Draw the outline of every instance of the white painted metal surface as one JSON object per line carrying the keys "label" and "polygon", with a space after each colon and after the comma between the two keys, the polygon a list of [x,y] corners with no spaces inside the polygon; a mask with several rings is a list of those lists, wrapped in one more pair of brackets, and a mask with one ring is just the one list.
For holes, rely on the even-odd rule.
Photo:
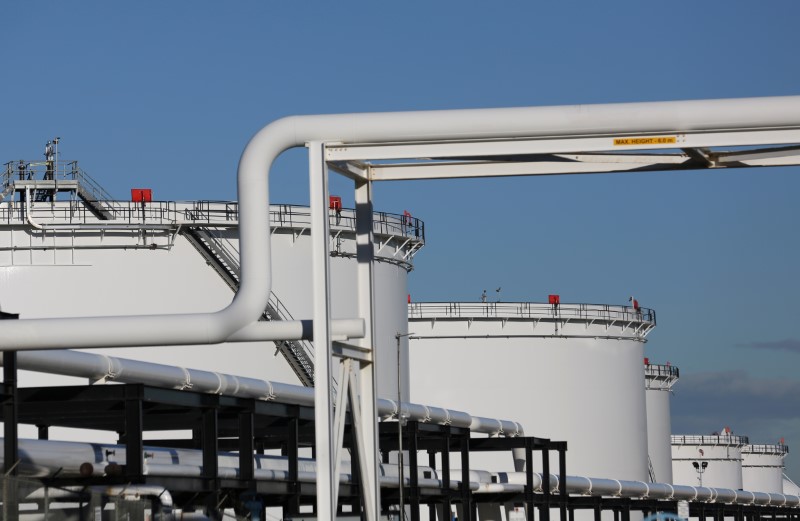
{"label": "white painted metal surface", "polygon": [[[32,203],[37,222],[48,228],[41,233],[26,224],[22,213],[10,202],[0,204],[0,273],[4,291],[0,298],[1,309],[21,313],[22,317],[43,318],[68,315],[83,316],[213,311],[231,300],[233,293],[219,275],[176,230],[190,225],[208,224],[219,242],[236,258],[239,249],[236,203],[165,203],[149,207],[143,219],[134,204],[132,212],[121,212],[128,228],[107,229],[108,221],[99,221],[79,202],[77,207],[66,201],[53,203]],[[378,337],[379,357],[385,352],[385,360],[381,357],[380,395],[396,397],[396,331],[406,331],[407,270],[414,252],[422,246],[420,231],[404,227],[401,215],[376,214],[377,251],[375,256],[376,322],[383,335]],[[273,226],[271,237],[276,269],[285,275],[275,280],[274,290],[284,309],[296,319],[311,319],[311,248],[309,208],[278,205],[271,208]],[[220,356],[218,346],[184,346],[110,350],[107,354],[182,366],[189,360],[194,368],[286,382],[298,381],[283,358],[275,355],[274,345],[262,342],[224,343],[225,356]],[[344,318],[359,316],[358,302],[351,290],[356,280],[355,212],[345,209],[339,214],[331,213],[331,257],[334,334],[341,336]],[[301,323],[289,321],[269,325],[285,338],[300,337]],[[63,379],[21,375],[24,386],[66,383]],[[239,338],[260,338],[264,335],[246,336],[252,328],[236,333]],[[118,203],[128,209],[129,202]]]}
{"label": "white painted metal surface", "polygon": [[671,390],[680,375],[676,366],[651,364],[645,358],[645,389],[647,416],[647,430],[648,452],[652,467],[653,481],[663,483],[672,483],[671,420],[670,406]]}
{"label": "white painted metal surface", "polygon": [[719,435],[672,435],[673,481],[676,485],[681,485],[726,488],[737,490],[742,488],[742,459],[741,450],[749,441],[747,437],[728,434]]}
{"label": "white painted metal surface", "polygon": [[[656,135],[665,132],[683,135],[706,132],[745,131],[752,140],[759,131],[796,130],[800,125],[800,96],[743,100],[726,100],[561,107],[290,117],[272,123],[257,133],[246,147],[239,164],[238,190],[241,220],[241,286],[230,305],[214,313],[104,317],[10,321],[4,327],[0,347],[24,350],[45,348],[207,344],[223,342],[238,330],[257,320],[266,306],[272,288],[270,243],[266,239],[269,232],[268,174],[274,160],[285,150],[313,142],[351,144],[443,142],[543,137],[550,138],[579,137],[584,138],[620,136],[620,146],[638,146],[645,135],[648,143],[677,143],[678,137]],[[357,179],[368,180],[359,164],[340,169]],[[691,148],[689,155],[699,155],[705,164],[717,161],[698,148]],[[328,297],[326,290],[318,284],[314,294],[315,302]],[[329,519],[334,514],[322,504],[318,515]],[[329,488],[333,485],[326,479],[319,486]],[[507,174],[487,171],[487,176]],[[606,145],[618,144],[612,138]],[[431,173],[417,177],[435,177]]]}
{"label": "white painted metal surface", "polygon": [[749,490],[774,493],[784,493],[784,481],[783,474],[785,466],[784,461],[788,453],[788,447],[783,444],[753,444],[742,447],[742,485],[745,490]]}
{"label": "white painted metal surface", "polygon": [[[648,481],[647,446],[643,359],[644,334],[654,326],[649,310],[642,310],[642,314],[624,306],[595,306],[576,304],[561,304],[556,311],[550,304],[516,303],[414,303],[409,308],[409,329],[415,333],[411,340],[411,399],[469,408],[478,413],[513,414],[532,435],[568,442],[567,463],[571,473]],[[495,455],[476,454],[474,466],[495,469],[511,469],[512,462]],[[557,469],[554,457],[551,463]]]}

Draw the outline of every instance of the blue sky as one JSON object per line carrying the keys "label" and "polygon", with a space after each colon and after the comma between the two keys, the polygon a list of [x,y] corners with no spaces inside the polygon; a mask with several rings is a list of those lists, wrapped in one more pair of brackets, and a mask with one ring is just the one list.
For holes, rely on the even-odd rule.
{"label": "blue sky", "polygon": [[[60,135],[62,158],[75,159],[111,193],[125,198],[132,186],[151,186],[157,199],[234,199],[235,167],[244,144],[261,126],[284,115],[297,114],[649,101],[800,94],[799,2],[777,0],[769,2],[553,2],[405,2],[401,3],[315,2],[6,2],[1,5],[0,159],[39,158],[46,139]],[[800,284],[797,277],[800,168],[382,184],[375,189],[380,210],[411,213],[426,220],[428,245],[417,257],[409,288],[416,300],[477,300],[482,289],[503,286],[502,299],[543,301],[549,293],[560,293],[563,301],[623,304],[630,294],[657,311],[659,324],[645,350],[653,360],[676,363],[685,375],[675,394],[673,423],[677,432],[710,432],[727,425],[761,443],[785,437],[792,448],[800,451],[800,407],[798,403],[800,335],[796,330]],[[274,201],[303,203],[308,199],[304,152],[292,152],[281,158],[271,179]],[[718,408],[707,400],[708,382],[718,382]],[[332,190],[352,200],[346,184],[335,178]],[[790,456],[790,473],[800,479],[800,458]]]}

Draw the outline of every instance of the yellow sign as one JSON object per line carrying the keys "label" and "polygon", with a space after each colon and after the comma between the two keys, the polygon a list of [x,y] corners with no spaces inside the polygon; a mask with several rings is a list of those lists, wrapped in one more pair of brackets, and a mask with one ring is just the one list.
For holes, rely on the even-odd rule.
{"label": "yellow sign", "polygon": [[640,137],[618,138],[614,138],[614,146],[625,146],[658,145],[677,144],[677,136],[653,136],[651,137]]}

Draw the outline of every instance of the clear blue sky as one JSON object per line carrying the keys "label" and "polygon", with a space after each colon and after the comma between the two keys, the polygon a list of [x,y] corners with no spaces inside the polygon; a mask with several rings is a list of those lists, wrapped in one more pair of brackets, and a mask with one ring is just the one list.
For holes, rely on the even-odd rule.
{"label": "clear blue sky", "polygon": [[[554,8],[541,2],[137,2],[4,2],[0,8],[0,66],[0,159],[39,158],[47,138],[62,136],[62,158],[76,159],[113,194],[124,198],[132,186],[150,186],[158,199],[235,199],[235,166],[244,144],[255,131],[278,117],[294,114],[648,101],[800,94],[800,2],[775,0],[768,2],[559,2]],[[658,313],[659,324],[645,350],[652,359],[679,365],[684,376],[675,394],[673,419],[676,432],[709,432],[727,425],[759,442],[772,442],[784,435],[794,451],[800,451],[800,334],[797,330],[799,168],[715,172],[658,173],[390,184],[377,186],[378,208],[399,213],[406,209],[427,221],[428,245],[418,256],[409,284],[415,300],[477,300],[482,289],[503,286],[502,299],[543,301],[548,293],[561,293],[562,301],[623,304],[631,293]],[[272,178],[274,202],[306,202],[305,154],[296,151],[281,159]],[[790,472],[800,479],[800,464],[790,461]],[[350,200],[341,181],[332,185]]]}

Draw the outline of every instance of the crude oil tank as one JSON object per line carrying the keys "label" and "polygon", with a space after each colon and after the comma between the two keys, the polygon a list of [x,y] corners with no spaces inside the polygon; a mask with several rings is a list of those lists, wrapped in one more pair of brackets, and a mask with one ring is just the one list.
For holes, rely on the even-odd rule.
{"label": "crude oil tank", "polygon": [[670,400],[672,388],[679,378],[679,372],[678,368],[669,364],[659,365],[650,363],[649,359],[645,358],[644,368],[645,372],[645,380],[647,417],[648,451],[651,468],[651,478],[653,482],[672,483],[671,425]]}
{"label": "crude oil tank", "polygon": [[745,445],[742,449],[742,482],[744,490],[773,493],[784,493],[783,472],[785,467],[784,461],[789,452],[787,446],[781,442],[777,444],[755,444]]}
{"label": "crude oil tank", "polygon": [[673,471],[673,483],[679,485],[700,486],[738,490],[742,489],[742,448],[749,443],[748,437],[744,436],[733,435],[727,428],[721,434],[703,435],[673,435],[671,439],[672,447]]}
{"label": "crude oil tank", "polygon": [[[444,404],[476,414],[509,418],[521,423],[527,435],[568,441],[567,464],[571,474],[648,481],[645,399],[644,395],[643,346],[647,334],[656,324],[653,310],[612,305],[564,304],[557,302],[551,304],[524,302],[418,302],[409,305],[411,399],[434,405]],[[503,456],[476,457],[475,468],[510,468],[512,458]]]}
{"label": "crude oil tank", "polygon": [[[73,161],[58,161],[55,166],[53,190],[40,189],[44,173],[31,161],[27,177],[18,179],[15,170],[8,175],[12,195],[0,204],[0,307],[24,318],[72,317],[214,312],[228,305],[238,284],[238,205],[234,202],[203,201],[183,202],[154,200],[150,190],[135,189],[130,200],[111,197]],[[375,288],[379,395],[397,396],[396,335],[407,330],[407,275],[414,255],[424,244],[424,224],[411,216],[374,212],[374,232],[376,237]],[[307,382],[313,376],[313,347],[310,342],[298,341],[275,345],[269,342],[229,343],[221,345],[137,348],[101,350],[105,354],[291,383]],[[311,319],[310,208],[302,206],[274,205],[270,207],[273,290],[263,320]],[[355,211],[341,208],[341,203],[332,199],[329,211],[330,222],[332,317],[353,319],[356,315]],[[53,385],[69,382],[63,377],[29,374],[20,374],[21,385]]]}

